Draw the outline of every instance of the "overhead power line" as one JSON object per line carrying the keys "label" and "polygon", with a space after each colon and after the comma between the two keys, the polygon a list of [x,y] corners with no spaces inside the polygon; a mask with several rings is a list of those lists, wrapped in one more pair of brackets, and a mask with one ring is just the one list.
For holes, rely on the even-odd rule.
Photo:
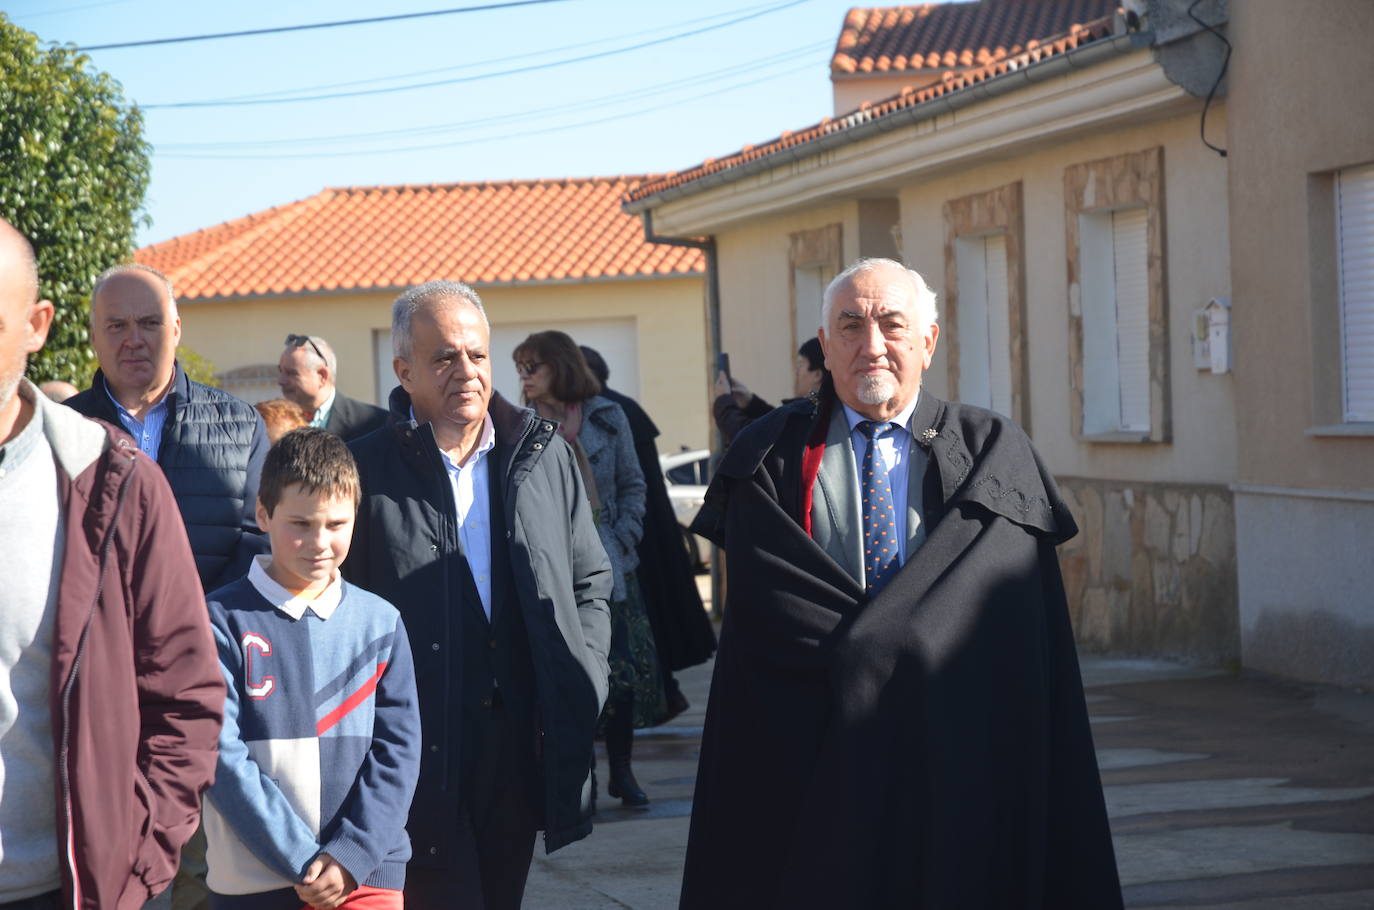
{"label": "overhead power line", "polygon": [[681,99],[652,105],[635,110],[572,123],[511,133],[439,143],[369,150],[313,153],[255,154],[161,154],[154,150],[154,157],[179,159],[240,160],[273,160],[306,158],[315,159],[392,154],[443,149],[549,134],[626,119],[705,99],[813,69],[814,63],[809,62],[788,70]]}
{"label": "overhead power line", "polygon": [[753,6],[730,9],[704,16],[668,23],[650,28],[531,51],[478,60],[469,60],[459,64],[357,79],[236,95],[206,100],[219,101],[241,101],[288,96],[361,86],[377,85],[381,83],[473,69],[483,66],[544,57],[556,53],[612,44],[621,41],[688,27],[770,7],[779,0],[771,0]]}
{"label": "overhead power line", "polygon": [[248,106],[268,104],[280,104],[379,95],[472,82],[552,68],[614,56],[691,37],[724,28],[805,3],[811,0],[790,0],[782,3],[719,23],[615,49],[542,63],[461,77],[405,85],[353,91],[278,98],[266,98],[239,100],[196,101],[139,105],[143,110]]}
{"label": "overhead power line", "polygon": [[192,152],[206,153],[256,149],[261,151],[290,146],[335,145],[345,142],[367,142],[402,138],[410,140],[480,127],[545,117],[550,114],[568,114],[642,100],[735,77],[795,61],[829,48],[832,44],[825,40],[721,68],[597,97],[483,117],[385,130],[289,138],[252,140],[232,140],[178,143],[154,143],[160,154]]}
{"label": "overhead power line", "polygon": [[77,49],[83,51],[107,50],[244,37],[369,24],[492,10],[560,2],[566,0],[511,0],[504,2],[474,6],[326,22],[168,38],[154,39],[84,46]]}

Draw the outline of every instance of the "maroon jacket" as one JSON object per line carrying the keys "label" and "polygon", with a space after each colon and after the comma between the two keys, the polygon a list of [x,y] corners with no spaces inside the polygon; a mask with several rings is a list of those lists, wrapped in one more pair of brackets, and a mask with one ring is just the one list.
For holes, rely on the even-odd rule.
{"label": "maroon jacket", "polygon": [[198,576],[177,507],[161,471],[122,433],[37,395],[46,437],[54,453],[65,532],[52,655],[52,707],[57,787],[57,820],[67,907],[132,910],[166,887],[176,872],[180,848],[198,826],[200,793],[212,782],[225,691]]}

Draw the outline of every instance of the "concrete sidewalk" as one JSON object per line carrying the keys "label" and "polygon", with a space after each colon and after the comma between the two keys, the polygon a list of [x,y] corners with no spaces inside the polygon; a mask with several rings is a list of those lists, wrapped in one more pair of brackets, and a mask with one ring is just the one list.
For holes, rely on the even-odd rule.
{"label": "concrete sidewalk", "polygon": [[[1143,910],[1171,907],[1213,910],[1347,910],[1374,908],[1374,697],[1267,679],[1224,675],[1156,661],[1087,658],[1082,664],[1127,907]],[[698,745],[710,673],[709,665],[678,674],[693,708],[668,726],[640,732],[636,740],[635,773],[654,802],[649,811],[630,811],[605,798],[592,836],[549,857],[537,851],[524,907],[534,910],[665,910],[676,907]]]}

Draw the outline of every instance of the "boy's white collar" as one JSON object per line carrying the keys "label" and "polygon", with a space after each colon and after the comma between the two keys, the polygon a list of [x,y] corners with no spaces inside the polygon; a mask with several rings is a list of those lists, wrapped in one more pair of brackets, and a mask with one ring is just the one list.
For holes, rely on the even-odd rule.
{"label": "boy's white collar", "polygon": [[339,571],[335,571],[327,587],[314,600],[297,596],[270,577],[266,570],[271,561],[271,555],[259,555],[254,558],[247,577],[257,591],[275,607],[295,620],[300,620],[308,608],[323,620],[328,620],[342,599],[343,585]]}

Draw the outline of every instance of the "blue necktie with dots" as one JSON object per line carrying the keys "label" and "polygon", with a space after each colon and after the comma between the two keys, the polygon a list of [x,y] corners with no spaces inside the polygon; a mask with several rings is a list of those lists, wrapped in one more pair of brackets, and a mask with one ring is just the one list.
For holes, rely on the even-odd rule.
{"label": "blue necktie with dots", "polygon": [[900,568],[900,552],[897,536],[895,508],[886,464],[878,452],[878,440],[893,429],[894,423],[864,420],[858,423],[857,428],[866,438],[868,442],[860,472],[864,537],[866,594],[874,597]]}

